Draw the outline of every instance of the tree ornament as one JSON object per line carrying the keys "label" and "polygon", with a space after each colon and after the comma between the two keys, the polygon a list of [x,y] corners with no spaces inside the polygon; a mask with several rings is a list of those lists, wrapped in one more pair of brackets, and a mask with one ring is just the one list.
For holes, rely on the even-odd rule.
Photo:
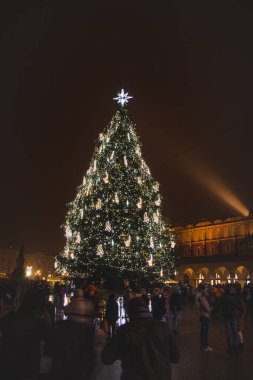
{"label": "tree ornament", "polygon": [[127,240],[125,240],[125,245],[126,247],[130,247],[131,243],[131,236],[129,235]]}
{"label": "tree ornament", "polygon": [[110,137],[108,135],[106,138],[106,142],[109,143],[110,139]]}
{"label": "tree ornament", "polygon": [[80,218],[83,219],[84,214],[84,210],[82,208],[80,211]]}
{"label": "tree ornament", "polygon": [[74,253],[73,251],[69,251],[69,257],[73,260],[75,258]]}
{"label": "tree ornament", "polygon": [[104,253],[103,249],[102,244],[99,244],[97,248],[97,255],[101,257],[105,254]]}
{"label": "tree ornament", "polygon": [[104,139],[104,134],[102,133],[100,133],[99,136],[100,141],[103,141]]}
{"label": "tree ornament", "polygon": [[156,201],[155,200],[155,205],[158,206],[162,205],[161,204],[161,201],[160,194],[159,194]]}
{"label": "tree ornament", "polygon": [[128,132],[127,137],[128,135],[128,140],[130,143],[130,134]]}
{"label": "tree ornament", "polygon": [[111,232],[111,226],[109,221],[107,221],[105,226],[105,230],[108,232]]}
{"label": "tree ornament", "polygon": [[81,243],[81,237],[80,232],[77,232],[75,240],[76,243],[79,244]]}
{"label": "tree ornament", "polygon": [[128,166],[128,162],[126,156],[124,156],[124,163],[127,168]]}
{"label": "tree ornament", "polygon": [[96,159],[94,162],[93,170],[95,173],[96,169]]}
{"label": "tree ornament", "polygon": [[140,197],[139,200],[137,203],[138,210],[139,209],[143,208],[142,207],[142,200]]}
{"label": "tree ornament", "polygon": [[107,172],[106,171],[104,178],[103,179],[105,183],[108,183],[109,181],[109,176]]}
{"label": "tree ornament", "polygon": [[156,183],[153,187],[153,188],[157,193],[159,190],[159,183]]}
{"label": "tree ornament", "polygon": [[100,210],[102,207],[102,202],[100,198],[97,200],[97,202],[95,206],[96,210]]}
{"label": "tree ornament", "polygon": [[103,145],[100,145],[99,149],[99,153],[101,153],[103,148]]}
{"label": "tree ornament", "polygon": [[119,199],[117,191],[115,194],[115,201],[118,205],[119,203]]}
{"label": "tree ornament", "polygon": [[150,258],[148,261],[149,268],[150,267],[154,266],[153,265],[153,256],[151,253]]}
{"label": "tree ornament", "polygon": [[163,268],[161,268],[160,273],[160,277],[163,277]]}
{"label": "tree ornament", "polygon": [[135,151],[138,156],[141,156],[141,151],[139,147],[140,146],[138,146]]}
{"label": "tree ornament", "polygon": [[83,180],[83,185],[86,185],[86,177],[84,175]]}
{"label": "tree ornament", "polygon": [[67,226],[65,230],[65,235],[67,239],[72,237],[72,232],[69,226]]}
{"label": "tree ornament", "polygon": [[159,222],[159,218],[158,214],[154,213],[153,216],[154,223],[158,224]]}
{"label": "tree ornament", "polygon": [[140,186],[142,186],[143,183],[142,182],[141,177],[137,177],[137,181]]}
{"label": "tree ornament", "polygon": [[147,223],[149,222],[149,218],[147,212],[145,212],[144,215],[144,222]]}
{"label": "tree ornament", "polygon": [[150,238],[150,248],[154,249],[154,243],[152,235]]}
{"label": "tree ornament", "polygon": [[110,160],[112,160],[114,156],[114,151],[112,151],[110,158]]}
{"label": "tree ornament", "polygon": [[128,100],[132,98],[132,96],[128,96],[128,93],[124,93],[124,92],[123,88],[120,93],[117,94],[118,96],[112,99],[117,100],[117,104],[118,103],[122,106],[120,107],[124,107],[124,105],[128,103]]}

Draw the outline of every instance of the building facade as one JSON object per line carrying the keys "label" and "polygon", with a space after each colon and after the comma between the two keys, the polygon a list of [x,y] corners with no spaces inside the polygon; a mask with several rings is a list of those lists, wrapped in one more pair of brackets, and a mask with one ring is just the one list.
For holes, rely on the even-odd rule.
{"label": "building facade", "polygon": [[[54,274],[54,255],[47,255],[42,252],[38,251],[33,253],[24,253],[25,263],[25,268],[26,276],[33,279],[35,278],[46,279]],[[11,245],[2,245],[0,248],[0,276],[10,276],[13,272],[16,267],[17,260],[19,253],[19,248],[15,247]]]}
{"label": "building facade", "polygon": [[195,286],[202,282],[214,284],[221,284],[235,282],[240,282],[241,285],[253,279],[253,215],[251,212],[248,217],[232,217],[225,220],[218,219],[212,222],[208,221],[198,223],[195,225],[190,224],[184,227],[174,227],[174,231],[176,236],[176,252],[179,259],[176,270],[176,279],[186,283],[190,283]]}

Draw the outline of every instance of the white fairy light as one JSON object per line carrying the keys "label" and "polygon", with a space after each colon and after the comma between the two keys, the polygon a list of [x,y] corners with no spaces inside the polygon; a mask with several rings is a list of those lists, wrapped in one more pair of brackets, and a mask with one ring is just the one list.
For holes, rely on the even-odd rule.
{"label": "white fairy light", "polygon": [[150,248],[154,249],[154,243],[152,235],[150,238]]}
{"label": "white fairy light", "polygon": [[129,205],[129,201],[127,199],[126,204],[128,207]]}
{"label": "white fairy light", "polygon": [[143,208],[142,207],[142,200],[140,197],[137,203],[138,210],[139,209]]}
{"label": "white fairy light", "polygon": [[171,247],[173,250],[175,246],[176,244],[176,243],[173,239],[171,242]]}
{"label": "white fairy light", "polygon": [[84,214],[84,210],[82,208],[80,211],[80,218],[83,219]]}
{"label": "white fairy light", "polygon": [[160,273],[160,277],[163,277],[163,268],[161,268]]}
{"label": "white fairy light", "polygon": [[110,159],[111,161],[113,159],[114,155],[114,150],[111,154]]}
{"label": "white fairy light", "polygon": [[124,156],[124,163],[126,167],[128,166],[128,162],[126,156]]}
{"label": "white fairy light", "polygon": [[114,246],[114,240],[112,238],[111,245]]}
{"label": "white fairy light", "polygon": [[129,102],[127,101],[132,98],[132,96],[128,96],[128,93],[125,93],[123,89],[122,89],[120,93],[117,94],[118,96],[112,99],[117,100],[117,103],[121,105],[122,107]]}
{"label": "white fairy light", "polygon": [[86,177],[84,175],[83,180],[83,185],[86,185]]}
{"label": "white fairy light", "polygon": [[130,141],[130,134],[128,132],[127,137],[128,135],[128,141]]}

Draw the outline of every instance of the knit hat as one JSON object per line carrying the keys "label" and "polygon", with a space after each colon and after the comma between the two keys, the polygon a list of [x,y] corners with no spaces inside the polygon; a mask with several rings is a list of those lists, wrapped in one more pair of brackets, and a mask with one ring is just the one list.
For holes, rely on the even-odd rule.
{"label": "knit hat", "polygon": [[131,319],[132,318],[140,318],[151,317],[151,314],[147,306],[144,301],[141,297],[135,297],[131,299],[128,306],[128,313]]}
{"label": "knit hat", "polygon": [[71,300],[69,304],[64,308],[64,312],[67,317],[72,320],[79,322],[83,322],[87,321],[88,322],[92,320],[94,315],[94,307],[92,303],[89,299],[85,298],[83,298],[83,293],[82,289],[77,289],[75,292],[75,296],[71,298]]}

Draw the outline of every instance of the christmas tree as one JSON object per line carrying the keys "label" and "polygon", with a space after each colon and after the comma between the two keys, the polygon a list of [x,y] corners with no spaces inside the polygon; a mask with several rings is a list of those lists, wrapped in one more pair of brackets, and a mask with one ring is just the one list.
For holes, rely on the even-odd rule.
{"label": "christmas tree", "polygon": [[66,243],[65,248],[57,257],[58,269],[61,273],[75,278],[84,277],[91,280],[104,279],[111,273],[121,275],[122,277],[154,280],[171,276],[174,268],[174,257],[172,253],[173,241],[173,235],[170,229],[166,226],[161,213],[161,196],[159,192],[159,184],[152,177],[149,169],[142,157],[139,139],[136,133],[135,127],[128,115],[126,105],[130,97],[122,90],[115,99],[119,102],[119,108],[109,125],[100,135],[88,170],[83,179],[82,185],[78,187],[76,198],[68,206],[65,228]]}

